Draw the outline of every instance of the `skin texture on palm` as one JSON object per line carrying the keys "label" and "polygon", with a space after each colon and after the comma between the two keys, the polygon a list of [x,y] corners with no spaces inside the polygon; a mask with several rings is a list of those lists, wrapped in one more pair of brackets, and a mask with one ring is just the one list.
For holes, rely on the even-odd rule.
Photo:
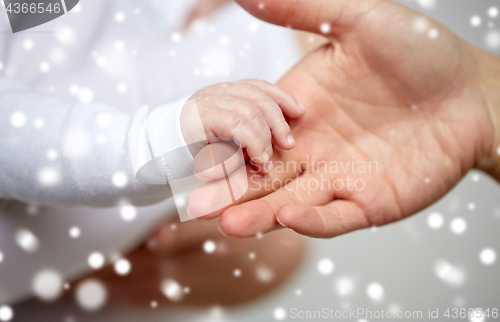
{"label": "skin texture on palm", "polygon": [[[279,223],[302,234],[315,237],[332,237],[358,229],[394,222],[422,210],[443,196],[472,168],[487,164],[493,150],[495,129],[486,99],[489,87],[485,85],[482,64],[487,55],[459,38],[442,25],[390,0],[338,1],[317,0],[311,1],[289,0],[260,1],[239,0],[240,5],[260,19],[276,24],[318,33],[323,29],[331,42],[306,57],[282,78],[279,85],[292,94],[307,110],[303,117],[290,123],[297,144],[292,151],[276,150],[273,159],[275,165],[284,160],[302,162],[305,172],[275,170],[265,177],[252,174],[249,191],[242,200],[261,198],[225,210],[220,218],[221,229],[228,235],[247,237],[273,230]],[[315,169],[314,162],[376,162],[379,171],[366,173],[350,169],[336,173]],[[353,180],[362,179],[366,185],[363,190],[336,189],[326,186],[315,191],[308,191],[300,182],[335,182],[338,178],[345,183],[349,176]],[[282,182],[297,177],[280,190],[259,188],[259,183],[278,179]]]}

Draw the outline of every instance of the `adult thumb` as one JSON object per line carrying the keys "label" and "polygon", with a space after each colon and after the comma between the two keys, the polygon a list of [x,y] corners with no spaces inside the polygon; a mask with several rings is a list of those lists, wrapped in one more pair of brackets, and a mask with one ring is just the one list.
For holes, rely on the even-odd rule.
{"label": "adult thumb", "polygon": [[354,28],[361,17],[372,9],[379,1],[367,0],[359,0],[355,1],[349,0],[234,0],[251,14],[260,19],[270,23],[305,31],[321,34],[325,36],[339,39],[346,35]]}

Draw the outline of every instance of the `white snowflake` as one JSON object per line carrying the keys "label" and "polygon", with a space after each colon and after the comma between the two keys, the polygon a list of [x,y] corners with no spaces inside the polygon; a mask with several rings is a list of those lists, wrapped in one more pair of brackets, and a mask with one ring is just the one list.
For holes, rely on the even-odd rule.
{"label": "white snowflake", "polygon": [[206,253],[210,254],[215,252],[216,250],[216,244],[215,242],[211,240],[207,240],[203,245],[203,248]]}
{"label": "white snowflake", "polygon": [[97,280],[89,279],[79,284],[76,290],[76,300],[79,306],[83,309],[89,311],[94,311],[98,310],[103,307],[106,302],[107,298],[107,291],[103,283]]}
{"label": "white snowflake", "polygon": [[96,59],[96,64],[101,67],[103,67],[107,65],[107,58],[103,56],[98,56]]}
{"label": "white snowflake", "polygon": [[10,119],[11,125],[18,128],[22,127],[26,124],[27,120],[26,114],[25,113],[20,111],[15,111],[17,112],[12,113]]}
{"label": "white snowflake", "polygon": [[123,50],[125,47],[125,43],[121,40],[116,40],[114,44],[114,48],[117,50]]}
{"label": "white snowflake", "polygon": [[97,144],[102,145],[106,144],[107,140],[105,136],[103,135],[98,135],[96,139]]}
{"label": "white snowflake", "polygon": [[171,40],[173,43],[177,43],[181,41],[182,39],[182,35],[178,32],[173,32],[171,36]]}
{"label": "white snowflake", "polygon": [[20,229],[16,232],[15,237],[15,239],[19,247],[20,247],[25,251],[31,253],[35,252],[39,249],[40,245],[38,238],[29,230],[27,229]]}
{"label": "white snowflake", "polygon": [[220,36],[219,42],[222,46],[226,46],[230,44],[230,38],[227,36],[222,36],[221,38]]}
{"label": "white snowflake", "polygon": [[437,262],[434,266],[434,271],[437,276],[443,281],[448,284],[454,286],[459,286],[463,284],[466,278],[465,273],[463,270],[453,265],[446,261],[442,260]]}
{"label": "white snowflake", "polygon": [[64,63],[66,61],[66,57],[67,57],[66,51],[61,48],[57,47],[55,47],[51,49],[49,53],[49,60],[53,63],[57,65]]}
{"label": "white snowflake", "polygon": [[26,39],[23,43],[23,48],[28,51],[32,50],[34,47],[34,42],[30,39]]}
{"label": "white snowflake", "polygon": [[82,6],[80,2],[70,11],[76,14],[80,13],[82,10]]}
{"label": "white snowflake", "polygon": [[123,94],[127,92],[128,88],[126,84],[124,83],[119,83],[116,88],[118,93]]}
{"label": "white snowflake", "polygon": [[427,217],[427,222],[428,226],[432,229],[439,229],[443,226],[444,222],[444,218],[443,217],[440,213],[436,212],[432,213]]}
{"label": "white snowflake", "polygon": [[423,8],[429,10],[431,10],[437,7],[437,0],[417,0],[417,3]]}
{"label": "white snowflake", "polygon": [[61,178],[61,176],[59,170],[55,168],[51,167],[44,167],[38,171],[37,178],[40,185],[47,187],[55,186],[56,185],[60,182]]}
{"label": "white snowflake", "polygon": [[346,277],[340,277],[336,282],[335,287],[337,291],[337,293],[341,296],[347,296],[352,294],[354,290],[354,282],[352,278]]}
{"label": "white snowflake", "polygon": [[69,92],[74,95],[78,94],[80,90],[80,87],[76,84],[71,84],[69,88]]}
{"label": "white snowflake", "polygon": [[452,232],[458,235],[463,234],[467,229],[467,222],[462,218],[456,218],[452,220],[450,224],[450,228]]}
{"label": "white snowflake", "polygon": [[128,182],[128,180],[127,175],[123,172],[119,171],[119,172],[114,173],[112,177],[112,184],[118,188],[122,188],[126,186]]}
{"label": "white snowflake", "polygon": [[61,26],[56,30],[56,34],[55,34],[58,41],[64,45],[69,46],[73,46],[76,42],[76,37],[77,39],[75,32],[70,28],[66,26]]}
{"label": "white snowflake", "polygon": [[323,275],[329,275],[333,272],[334,268],[334,264],[332,260],[327,258],[323,258],[318,262],[317,267],[318,271]]}
{"label": "white snowflake", "polygon": [[61,295],[63,286],[63,279],[61,275],[56,271],[51,269],[47,269],[38,272],[35,275],[32,282],[32,289],[35,295],[40,299],[44,301],[52,301],[57,299]]}
{"label": "white snowflake", "polygon": [[119,11],[120,12],[115,13],[115,19],[117,22],[121,22],[125,21],[126,17],[126,16],[123,12]]}
{"label": "white snowflake", "polygon": [[472,16],[470,20],[470,24],[474,27],[478,27],[482,24],[482,20],[480,16],[476,15],[474,16]]}
{"label": "white snowflake", "polygon": [[29,206],[28,204],[27,210],[28,214],[32,216],[35,216],[39,211],[39,207],[37,205],[31,204]]}
{"label": "white snowflake", "polygon": [[496,254],[495,250],[494,250],[491,248],[484,248],[480,253],[480,261],[485,265],[492,265],[496,260],[497,255]]}
{"label": "white snowflake", "polygon": [[413,23],[413,27],[416,32],[423,33],[428,30],[429,26],[429,20],[423,17],[419,17],[415,19]]}
{"label": "white snowflake", "polygon": [[44,127],[45,123],[43,119],[39,118],[38,118],[33,121],[33,123],[34,127],[38,129],[40,129]]}
{"label": "white snowflake", "polygon": [[428,35],[430,39],[434,39],[438,38],[439,34],[438,30],[436,29],[430,29],[428,33]]}
{"label": "white snowflake", "polygon": [[52,149],[51,149],[47,151],[47,159],[51,160],[52,161],[53,161],[57,160],[58,156],[58,154],[56,150]]}
{"label": "white snowflake", "polygon": [[274,272],[268,267],[264,265],[259,265],[256,270],[256,276],[259,281],[263,283],[267,283],[271,282],[274,278]]}
{"label": "white snowflake", "polygon": [[496,7],[490,7],[488,10],[488,15],[492,18],[497,18],[499,15],[499,9]]}
{"label": "white snowflake", "polygon": [[120,259],[114,264],[114,268],[115,272],[119,275],[128,275],[131,270],[131,266],[130,262],[126,259]]}
{"label": "white snowflake", "polygon": [[287,313],[285,309],[281,307],[277,307],[273,312],[273,316],[275,320],[280,321],[284,320],[287,316]]}
{"label": "white snowflake", "polygon": [[99,269],[103,267],[105,263],[105,259],[102,253],[98,252],[92,252],[88,257],[87,262],[89,266],[93,269]]}
{"label": "white snowflake", "polygon": [[258,22],[252,22],[250,23],[249,23],[248,27],[249,31],[253,32],[257,32],[260,28],[260,27]]}
{"label": "white snowflake", "polygon": [[70,237],[75,239],[80,237],[81,233],[81,232],[80,228],[79,228],[75,226],[74,226],[69,229],[69,233]]}
{"label": "white snowflake", "polygon": [[488,47],[492,49],[499,49],[500,47],[500,32],[496,30],[492,30],[488,32],[485,37],[485,42]]}
{"label": "white snowflake", "polygon": [[85,103],[89,103],[93,101],[94,99],[94,93],[92,89],[87,87],[82,87],[78,92],[78,98],[80,102]]}
{"label": "white snowflake", "polygon": [[320,27],[320,29],[321,33],[326,34],[330,33],[331,29],[331,28],[330,24],[326,23],[322,23]]}
{"label": "white snowflake", "polygon": [[14,313],[11,307],[6,305],[2,305],[4,306],[0,306],[0,321],[11,321],[14,316]]}
{"label": "white snowflake", "polygon": [[100,127],[104,129],[111,127],[113,123],[113,117],[111,113],[107,112],[103,112],[97,115],[97,122]]}
{"label": "white snowflake", "polygon": [[369,284],[367,288],[367,293],[368,297],[374,301],[378,301],[377,302],[382,300],[384,296],[384,290],[381,284],[376,282],[372,282],[374,283]]}
{"label": "white snowflake", "polygon": [[484,312],[481,308],[476,308],[478,309],[472,309],[470,313],[471,314],[468,314],[470,322],[482,322],[486,321],[486,316]]}
{"label": "white snowflake", "polygon": [[135,207],[131,205],[124,205],[120,207],[120,212],[121,218],[125,221],[129,222],[134,220],[135,219],[137,215],[137,211]]}
{"label": "white snowflake", "polygon": [[163,294],[170,300],[174,302],[178,302],[182,300],[184,298],[184,294],[181,286],[176,280],[170,278],[163,280],[161,283],[160,288]]}
{"label": "white snowflake", "polygon": [[40,71],[41,71],[45,73],[50,71],[51,67],[49,63],[45,61],[40,64]]}

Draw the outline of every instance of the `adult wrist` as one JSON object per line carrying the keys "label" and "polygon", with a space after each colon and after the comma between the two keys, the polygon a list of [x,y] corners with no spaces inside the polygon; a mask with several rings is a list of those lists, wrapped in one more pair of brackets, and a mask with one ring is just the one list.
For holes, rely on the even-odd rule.
{"label": "adult wrist", "polygon": [[494,130],[492,138],[489,138],[490,143],[484,157],[478,163],[478,168],[486,172],[491,175],[500,182],[500,57],[481,51],[479,59],[478,58],[480,73],[480,77],[479,81],[481,85],[481,89],[484,103],[488,111]]}

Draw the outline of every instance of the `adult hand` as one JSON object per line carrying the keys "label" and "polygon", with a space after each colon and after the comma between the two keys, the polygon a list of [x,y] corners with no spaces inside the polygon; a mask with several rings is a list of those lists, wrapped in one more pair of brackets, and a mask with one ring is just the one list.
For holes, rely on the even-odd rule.
{"label": "adult hand", "polygon": [[[247,237],[273,230],[279,223],[302,234],[315,237],[331,237],[370,226],[387,224],[409,216],[428,206],[443,196],[473,167],[490,170],[494,153],[495,126],[492,121],[494,98],[498,99],[500,64],[497,58],[479,50],[459,38],[444,26],[404,6],[389,0],[314,0],[306,1],[284,0],[236,0],[248,11],[260,19],[280,25],[323,34],[331,42],[309,55],[293,68],[278,84],[294,95],[306,109],[305,117],[290,122],[297,143],[291,152],[277,149],[273,157],[274,169],[267,177],[252,172],[249,189],[242,201],[260,198],[225,210],[220,219],[221,230],[227,235]],[[203,199],[201,190],[194,193],[193,200]],[[212,218],[221,214],[215,213],[205,218]],[[281,189],[278,183],[287,183]]]}

